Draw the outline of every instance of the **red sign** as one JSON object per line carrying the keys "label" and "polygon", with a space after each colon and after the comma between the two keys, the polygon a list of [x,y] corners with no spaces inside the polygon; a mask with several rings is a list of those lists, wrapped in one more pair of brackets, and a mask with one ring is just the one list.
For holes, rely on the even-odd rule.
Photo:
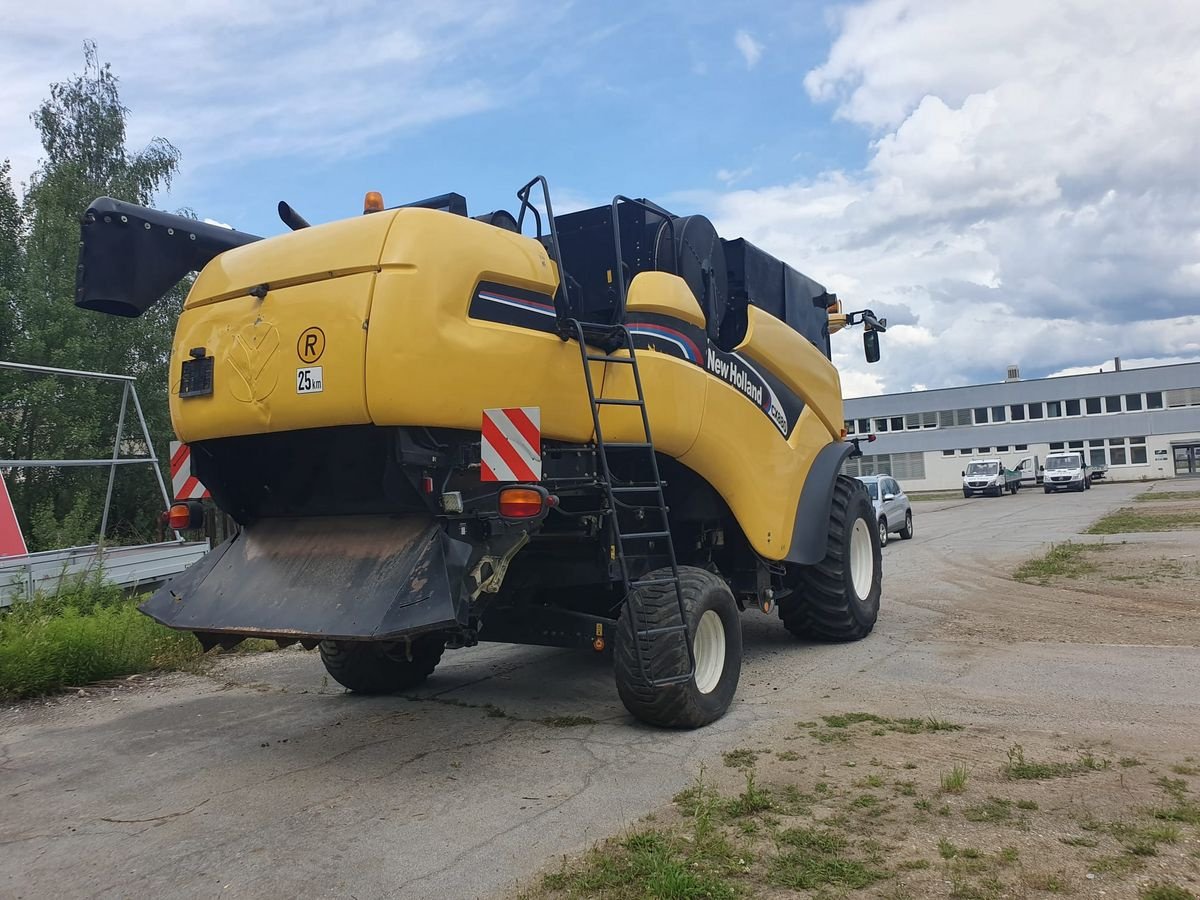
{"label": "red sign", "polygon": [[9,496],[2,475],[0,475],[0,557],[22,556],[27,554],[27,548]]}

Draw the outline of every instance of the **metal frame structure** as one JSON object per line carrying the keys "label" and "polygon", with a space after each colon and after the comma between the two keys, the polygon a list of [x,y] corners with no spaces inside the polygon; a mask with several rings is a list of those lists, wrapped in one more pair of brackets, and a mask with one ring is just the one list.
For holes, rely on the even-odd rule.
{"label": "metal frame structure", "polygon": [[[101,550],[104,546],[117,465],[148,464],[152,466],[166,510],[172,504],[161,472],[132,376],[103,373],[0,361],[0,369],[48,375],[73,377],[121,383],[123,387],[115,439],[111,459],[77,459],[57,460],[35,459],[0,459],[0,468],[108,467],[109,474],[98,545]],[[150,455],[146,457],[121,457],[120,448],[124,433],[125,420],[130,398],[132,399],[142,434]],[[183,536],[175,530],[175,540],[183,542]]]}

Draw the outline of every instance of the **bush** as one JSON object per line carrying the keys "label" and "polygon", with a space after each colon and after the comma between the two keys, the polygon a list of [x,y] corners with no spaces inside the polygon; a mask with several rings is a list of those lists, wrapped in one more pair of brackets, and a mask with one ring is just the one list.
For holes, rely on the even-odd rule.
{"label": "bush", "polygon": [[0,698],[13,699],[49,694],[70,686],[151,670],[176,668],[203,655],[201,647],[191,634],[169,630],[137,611],[138,598],[129,598],[120,588],[106,583],[97,575],[70,582],[54,595],[38,595],[33,601],[19,602],[0,615]]}

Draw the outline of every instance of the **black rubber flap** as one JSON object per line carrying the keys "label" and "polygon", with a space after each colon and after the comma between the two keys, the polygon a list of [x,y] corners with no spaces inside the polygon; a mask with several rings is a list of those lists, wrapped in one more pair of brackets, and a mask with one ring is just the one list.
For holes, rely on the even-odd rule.
{"label": "black rubber flap", "polygon": [[466,624],[467,600],[460,596],[471,545],[449,538],[438,524],[428,517],[349,516],[263,520],[220,545],[142,604],[141,610],[166,626],[180,630],[280,638],[387,639]]}

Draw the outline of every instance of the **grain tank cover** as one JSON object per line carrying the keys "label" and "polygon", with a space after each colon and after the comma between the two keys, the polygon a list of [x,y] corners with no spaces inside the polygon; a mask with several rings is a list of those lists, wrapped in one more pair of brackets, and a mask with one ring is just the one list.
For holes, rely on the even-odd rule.
{"label": "grain tank cover", "polygon": [[749,304],[771,314],[805,337],[828,358],[830,354],[827,308],[836,298],[821,285],[744,239],[724,240],[725,255],[729,271],[730,288],[735,305]]}

